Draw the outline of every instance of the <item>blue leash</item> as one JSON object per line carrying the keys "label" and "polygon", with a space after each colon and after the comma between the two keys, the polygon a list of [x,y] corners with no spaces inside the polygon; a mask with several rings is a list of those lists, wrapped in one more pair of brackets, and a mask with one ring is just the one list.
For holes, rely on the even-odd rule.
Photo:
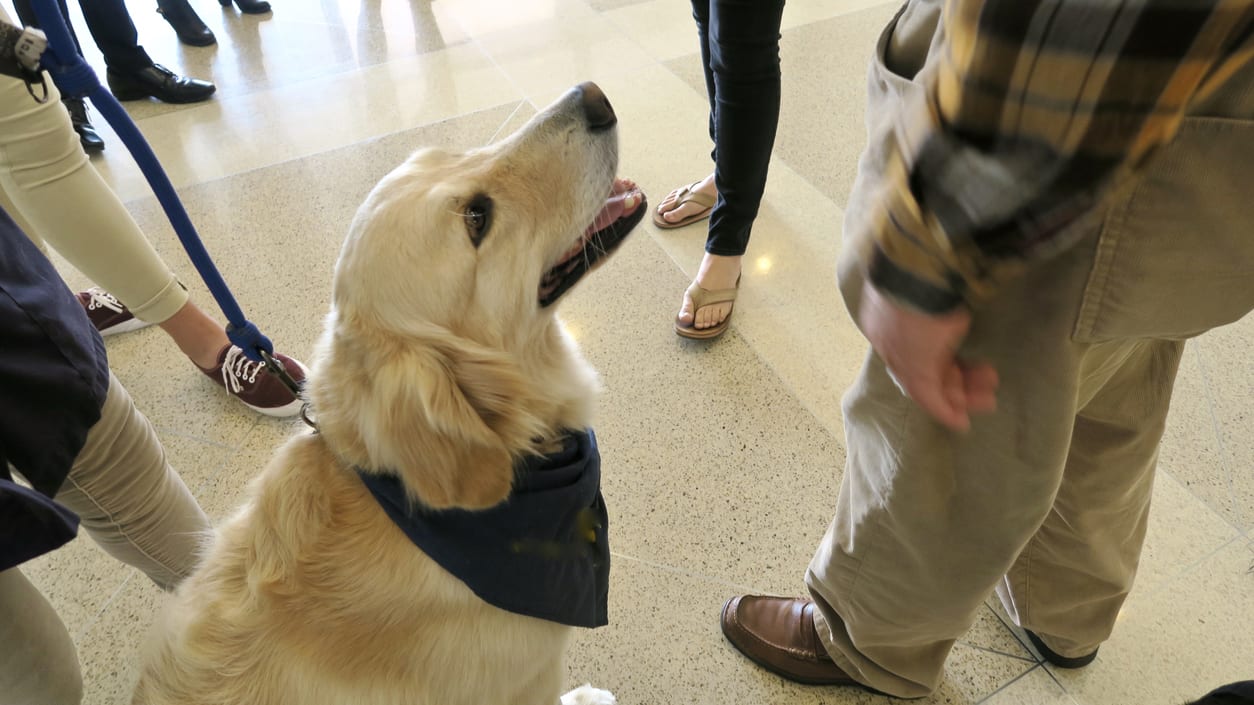
{"label": "blue leash", "polygon": [[213,262],[160,163],[132,120],[109,90],[102,86],[94,72],[78,53],[55,0],[34,0],[32,5],[49,42],[40,64],[50,75],[63,96],[89,98],[105,120],[109,123],[133,157],[153,190],[188,255],[228,321],[226,332],[232,344],[237,345],[250,360],[262,362],[296,394],[300,396],[300,387],[273,356],[273,344],[244,314]]}

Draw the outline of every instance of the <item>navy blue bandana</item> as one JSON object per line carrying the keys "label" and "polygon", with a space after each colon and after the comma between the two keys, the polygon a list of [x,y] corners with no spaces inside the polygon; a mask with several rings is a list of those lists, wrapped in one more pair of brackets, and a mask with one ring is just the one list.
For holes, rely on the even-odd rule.
{"label": "navy blue bandana", "polygon": [[425,553],[460,580],[486,602],[507,611],[572,626],[595,627],[606,625],[610,557],[607,534],[608,518],[600,487],[600,458],[593,432],[567,432],[561,450],[553,455],[525,458],[516,464],[513,491],[503,503],[486,510],[434,510],[413,506],[397,476],[357,473],[392,521]]}

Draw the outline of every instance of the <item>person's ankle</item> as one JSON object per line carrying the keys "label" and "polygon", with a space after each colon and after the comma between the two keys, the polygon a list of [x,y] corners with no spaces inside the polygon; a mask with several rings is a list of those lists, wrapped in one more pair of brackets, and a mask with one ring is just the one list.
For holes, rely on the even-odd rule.
{"label": "person's ankle", "polygon": [[223,349],[231,343],[222,326],[207,315],[189,300],[172,316],[159,324],[186,356],[201,369],[216,367]]}
{"label": "person's ankle", "polygon": [[743,256],[732,256],[707,253],[702,262],[696,280],[702,283],[713,281],[727,282],[736,280],[740,275]]}
{"label": "person's ankle", "polygon": [[210,369],[217,365],[225,348],[229,347],[230,341],[219,328],[216,335],[212,334],[194,337],[190,339],[176,339],[176,343],[190,360],[200,369]]}

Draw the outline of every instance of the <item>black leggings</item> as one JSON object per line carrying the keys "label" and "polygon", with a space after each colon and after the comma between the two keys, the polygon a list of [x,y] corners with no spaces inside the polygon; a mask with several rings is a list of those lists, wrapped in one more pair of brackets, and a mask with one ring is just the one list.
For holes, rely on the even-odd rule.
{"label": "black leggings", "polygon": [[740,256],[744,254],[763,193],[779,116],[781,87],[779,41],[784,0],[692,0],[694,18],[697,24],[710,108],[709,129],[714,145],[715,180],[719,196],[710,218],[706,251],[716,255]]}

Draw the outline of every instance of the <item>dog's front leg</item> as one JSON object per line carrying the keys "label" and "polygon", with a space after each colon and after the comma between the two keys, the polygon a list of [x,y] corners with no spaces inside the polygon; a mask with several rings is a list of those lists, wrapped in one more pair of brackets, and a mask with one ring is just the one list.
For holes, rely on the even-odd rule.
{"label": "dog's front leg", "polygon": [[560,705],[616,705],[617,701],[610,692],[594,688],[586,684],[563,695],[560,700]]}

